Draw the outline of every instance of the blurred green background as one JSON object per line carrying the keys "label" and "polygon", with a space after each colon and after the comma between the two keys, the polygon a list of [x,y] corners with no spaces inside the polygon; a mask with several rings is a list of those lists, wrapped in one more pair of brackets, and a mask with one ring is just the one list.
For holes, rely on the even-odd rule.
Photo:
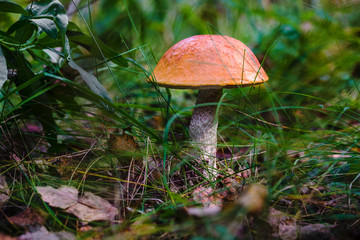
{"label": "blurred green background", "polygon": [[[164,52],[178,41],[196,34],[217,34],[228,35],[241,41],[250,47],[259,59],[270,78],[268,84],[282,103],[296,105],[319,103],[317,99],[304,97],[298,94],[308,94],[315,97],[357,108],[359,91],[357,84],[360,76],[360,53],[359,48],[360,28],[358,19],[360,18],[359,1],[341,0],[309,0],[305,1],[293,0],[260,0],[254,1],[228,0],[190,1],[152,0],[112,1],[108,0],[96,1],[73,1],[77,4],[78,10],[71,1],[61,1],[67,9],[70,20],[77,24],[86,34],[90,28],[94,35],[104,41],[107,45],[118,53],[126,53],[122,56],[131,58],[150,71]],[[146,102],[151,95],[151,86],[145,82],[146,76],[135,66],[131,65],[129,69],[115,67],[110,74],[109,69],[100,69],[100,78],[113,97],[119,96],[118,102],[128,98],[132,102],[140,94]],[[0,28],[5,29],[12,22],[16,21],[18,16],[13,14],[4,14],[0,21]],[[85,66],[89,68],[99,63],[89,57]],[[30,1],[14,1],[25,7]]]}
{"label": "blurred green background", "polygon": [[[221,34],[230,36],[240,40],[250,47],[261,61],[267,55],[263,65],[270,78],[269,84],[274,91],[281,92],[291,92],[307,94],[325,99],[347,100],[354,104],[358,96],[356,85],[359,75],[359,39],[359,3],[355,1],[257,1],[214,1],[165,1],[161,0],[147,1],[108,1],[95,1],[91,8],[91,19],[88,13],[87,1],[80,1],[79,7],[84,6],[82,12],[85,18],[91,26],[93,33],[119,52],[124,52],[149,43],[154,55],[155,60],[148,54],[149,48],[144,46],[144,52],[149,59],[149,68],[155,67],[156,62],[168,48],[182,39],[198,34]],[[125,87],[131,87],[133,82],[128,75],[120,71],[118,83]],[[284,93],[280,95],[282,100],[294,100],[294,105],[300,105],[302,100],[307,102],[312,100],[298,99],[290,94]],[[144,65],[144,57],[139,50],[128,54]],[[80,26],[84,25],[76,12],[73,20]],[[136,87],[143,85],[141,80],[142,76],[137,76]]]}

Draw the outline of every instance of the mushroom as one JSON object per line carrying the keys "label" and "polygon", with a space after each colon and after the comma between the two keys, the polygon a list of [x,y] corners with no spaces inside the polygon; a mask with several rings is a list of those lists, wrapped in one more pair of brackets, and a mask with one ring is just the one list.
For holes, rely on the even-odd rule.
{"label": "mushroom", "polygon": [[149,80],[156,82],[159,86],[171,88],[188,89],[199,89],[195,108],[191,120],[189,128],[189,135],[193,146],[198,149],[196,158],[201,163],[202,161],[208,170],[202,171],[205,177],[209,180],[213,179],[217,172],[216,167],[217,133],[218,120],[216,115],[217,109],[217,105],[222,95],[222,88],[228,88],[252,86],[267,81],[268,77],[255,56],[249,48],[241,42],[231,37],[219,35],[197,35],[184,39],[173,46],[162,56],[154,70],[153,75]]}

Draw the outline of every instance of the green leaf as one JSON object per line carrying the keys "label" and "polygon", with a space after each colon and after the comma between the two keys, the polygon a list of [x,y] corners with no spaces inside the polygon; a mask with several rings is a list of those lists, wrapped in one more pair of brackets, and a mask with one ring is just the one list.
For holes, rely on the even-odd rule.
{"label": "green leaf", "polygon": [[34,48],[37,49],[43,50],[45,45],[48,50],[49,48],[62,47],[63,47],[63,41],[62,43],[61,39],[55,39],[49,36],[50,35],[44,35],[40,40],[41,45],[35,45]]}
{"label": "green leaf", "polygon": [[68,35],[65,35],[63,43],[64,47],[64,52],[66,60],[67,59],[71,59],[71,49],[69,40],[67,36]]}
{"label": "green leaf", "polygon": [[68,23],[68,19],[66,14],[66,10],[62,4],[59,1],[55,0],[56,1],[50,0],[43,0],[35,2],[34,2],[29,5],[26,9],[31,14],[36,17],[44,17],[44,16],[56,18],[54,20],[59,30],[61,39],[65,37],[66,30]]}
{"label": "green leaf", "polygon": [[29,24],[29,21],[26,19],[21,19],[23,20],[19,20],[10,26],[6,33],[8,35],[9,35],[15,31],[23,27],[28,24]]}
{"label": "green leaf", "polygon": [[[81,34],[83,33],[78,33],[78,35],[70,36],[69,35],[69,40],[82,46],[87,49],[97,58],[101,60],[110,60],[114,63],[120,66],[126,67],[128,64],[126,60],[121,56],[117,53],[112,50],[109,47],[108,48],[104,42],[97,38],[95,38],[96,42],[96,44],[93,38],[87,35]],[[104,59],[101,53],[102,52],[107,59]],[[101,52],[100,53],[99,46],[101,50]]]}
{"label": "green leaf", "polygon": [[18,42],[24,45],[32,44],[36,39],[37,35],[38,29],[36,25],[31,23],[32,24],[26,24],[18,29],[17,29],[15,34],[15,38]]}
{"label": "green leaf", "polygon": [[1,89],[4,83],[7,79],[8,73],[7,67],[6,60],[2,52],[1,45],[0,47],[0,89]]}
{"label": "green leaf", "polygon": [[24,15],[29,15],[29,14],[24,8],[17,4],[12,2],[6,1],[0,1],[0,12],[7,12],[16,13]]}
{"label": "green leaf", "polygon": [[79,32],[80,34],[81,30],[75,23],[70,21],[68,24],[67,29],[67,31]]}
{"label": "green leaf", "polygon": [[40,122],[43,127],[46,136],[49,143],[54,147],[57,143],[57,126],[54,118],[53,117],[53,111],[49,99],[47,95],[49,90],[56,85],[45,86],[45,82],[43,77],[38,79],[32,69],[31,64],[27,60],[24,55],[18,52],[12,52],[13,61],[9,68],[17,69],[17,76],[14,80],[15,85],[18,87],[28,82],[35,78],[38,80],[33,82],[31,84],[26,86],[26,87],[19,91],[22,101],[18,105],[23,109],[22,113],[30,113]]}
{"label": "green leaf", "polygon": [[86,71],[72,60],[69,61],[69,66],[78,71],[81,77],[86,83],[93,92],[98,95],[110,101],[111,101],[111,99],[107,91],[106,90],[100,83],[95,76],[91,74]]}
{"label": "green leaf", "polygon": [[57,27],[53,20],[46,18],[40,18],[36,19],[31,19],[29,20],[33,22],[37,25],[47,34],[52,38],[56,39],[58,35]]}

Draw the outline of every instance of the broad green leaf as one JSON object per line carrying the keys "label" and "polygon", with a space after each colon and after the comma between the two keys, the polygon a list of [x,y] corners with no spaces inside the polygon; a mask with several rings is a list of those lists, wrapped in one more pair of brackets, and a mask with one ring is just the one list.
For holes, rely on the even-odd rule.
{"label": "broad green leaf", "polygon": [[67,29],[67,31],[72,31],[81,33],[81,29],[73,22],[70,21],[68,24]]}
{"label": "broad green leaf", "polygon": [[34,41],[36,40],[38,29],[36,25],[32,23],[30,24],[26,24],[17,29],[15,35],[15,40],[19,43],[23,44],[24,45],[30,44]]}
{"label": "broad green leaf", "polygon": [[[94,56],[101,60],[110,60],[116,64],[120,66],[124,66],[124,67],[128,66],[128,64],[126,60],[121,56],[117,53],[112,50],[109,47],[108,48],[104,42],[97,38],[96,39],[96,44],[92,37],[79,33],[78,35],[70,36],[69,35],[69,40],[78,44],[89,50]],[[101,53],[102,52],[107,59],[103,59],[103,57]],[[100,53],[99,46],[101,50],[102,51]]]}
{"label": "broad green leaf", "polygon": [[52,38],[56,39],[58,35],[57,27],[53,20],[46,18],[40,18],[36,19],[31,19],[29,20],[33,22],[37,25],[47,34]]}
{"label": "broad green leaf", "polygon": [[56,0],[55,1],[51,0],[43,0],[41,1],[34,2],[30,4],[29,4],[26,10],[30,12],[33,16],[38,17],[45,16],[50,17],[54,17],[55,19],[54,20],[59,30],[60,34],[62,38],[65,36],[66,30],[68,24],[68,20],[64,6],[58,1]]}
{"label": "broad green leaf", "polygon": [[7,12],[16,13],[24,15],[29,15],[29,14],[24,8],[17,4],[9,1],[0,1],[0,12]]}
{"label": "broad green leaf", "polygon": [[64,51],[63,49],[65,56],[65,58],[68,59],[68,58],[71,59],[71,49],[69,40],[67,36],[68,35],[65,35],[63,43],[64,47]]}
{"label": "broad green leaf", "polygon": [[[10,26],[6,33],[2,34],[1,32],[0,35],[4,41],[2,42],[4,45],[8,45],[8,47],[16,47],[16,50],[20,50],[28,45],[30,45],[35,41],[37,37],[38,27],[27,19],[21,19],[16,22]],[[14,32],[16,32],[14,36],[10,35]]]}
{"label": "broad green leaf", "polygon": [[91,74],[86,71],[72,60],[69,61],[69,66],[78,71],[81,77],[86,83],[93,92],[98,95],[110,101],[111,101],[111,99],[107,91],[106,90],[100,83],[95,76]]}
{"label": "broad green leaf", "polygon": [[11,96],[21,91],[22,90],[35,82],[39,81],[39,79],[43,78],[45,76],[44,73],[42,73],[38,75],[27,81],[20,85],[16,87],[12,90],[8,92],[2,97],[0,99],[0,103],[4,101]]}
{"label": "broad green leaf", "polygon": [[48,48],[63,47],[63,41],[62,43],[61,39],[55,39],[49,36],[50,35],[44,35],[40,40],[41,45],[38,45],[34,46],[34,48],[43,50],[45,45]]}
{"label": "broad green leaf", "polygon": [[[19,105],[29,113],[33,115],[42,125],[46,136],[49,143],[54,147],[57,143],[57,126],[54,118],[53,117],[53,112],[49,99],[47,95],[47,91],[48,91],[56,85],[51,85],[46,87],[45,83],[44,78],[41,78],[19,91],[22,101]],[[14,80],[15,85],[18,87],[29,81],[36,77],[36,76],[32,69],[30,62],[28,62],[23,54],[16,52],[12,56],[14,60],[9,68],[17,69],[17,76]]]}
{"label": "broad green leaf", "polygon": [[23,27],[28,24],[29,24],[29,21],[26,19],[23,19],[19,20],[10,26],[6,33],[8,35],[9,35],[19,29]]}
{"label": "broad green leaf", "polygon": [[4,83],[7,79],[8,72],[7,67],[6,60],[4,56],[0,45],[0,89],[1,89]]}

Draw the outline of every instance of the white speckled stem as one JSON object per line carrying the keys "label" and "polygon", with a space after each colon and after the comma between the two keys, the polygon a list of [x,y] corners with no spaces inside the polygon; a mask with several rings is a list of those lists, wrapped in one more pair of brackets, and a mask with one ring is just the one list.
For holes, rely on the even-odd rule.
{"label": "white speckled stem", "polygon": [[[217,105],[208,105],[210,106],[197,107],[194,109],[192,118],[190,123],[189,132],[192,143],[197,150],[197,156],[195,156],[200,163],[204,166],[204,170],[201,172],[211,181],[216,175],[216,162],[217,140],[217,133],[218,119],[216,113]],[[209,89],[205,90],[199,90],[198,97],[197,95],[196,105],[200,104],[213,103],[218,103],[222,95],[222,89]]]}

